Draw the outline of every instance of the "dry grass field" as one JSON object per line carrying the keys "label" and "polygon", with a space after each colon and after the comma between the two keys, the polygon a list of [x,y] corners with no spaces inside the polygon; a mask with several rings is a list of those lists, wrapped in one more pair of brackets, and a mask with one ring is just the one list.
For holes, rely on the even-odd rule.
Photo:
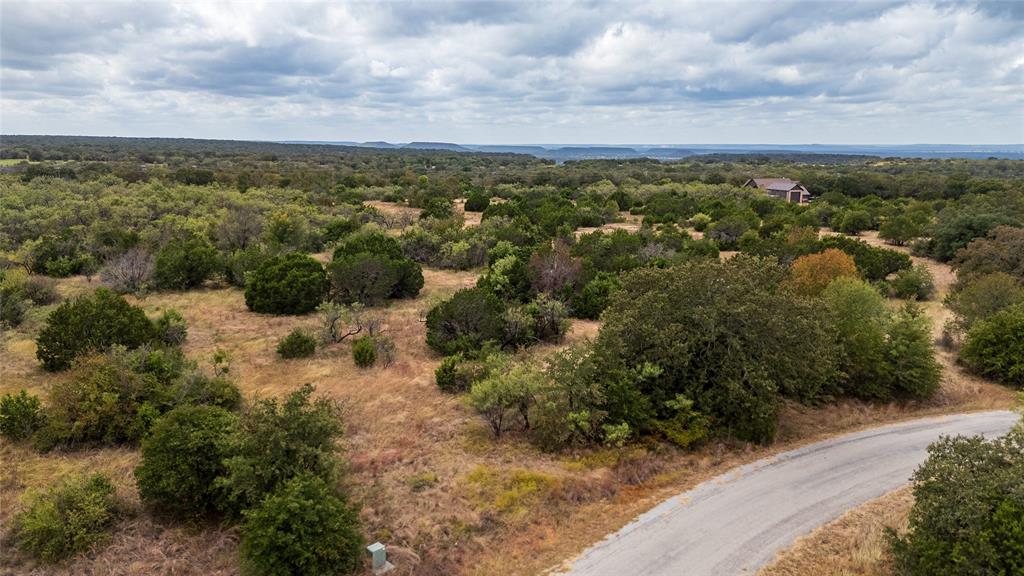
{"label": "dry grass field", "polygon": [[[938,413],[1012,406],[1013,394],[1001,387],[964,375],[943,351],[946,376],[938,399],[926,403],[874,405],[851,401],[823,408],[786,406],[779,441],[770,448],[718,441],[686,453],[656,443],[546,455],[514,435],[495,443],[483,423],[460,398],[438,391],[432,375],[441,358],[426,347],[423,315],[431,303],[475,282],[477,273],[424,269],[425,287],[417,299],[394,302],[378,311],[397,346],[397,359],[390,367],[356,368],[347,342],[321,349],[311,359],[282,360],[275,355],[276,342],[295,327],[316,325],[315,317],[265,316],[247,311],[241,290],[215,286],[183,293],[156,293],[134,300],[151,314],[170,307],[182,312],[188,322],[187,355],[208,366],[214,350],[223,349],[231,355],[231,373],[246,395],[282,395],[308,382],[343,405],[347,431],[343,446],[349,466],[350,491],[360,504],[368,539],[387,543],[398,574],[537,574],[557,565],[660,500],[735,466],[817,439],[879,423]],[[133,449],[108,449],[40,455],[25,446],[0,445],[0,523],[5,530],[24,490],[46,487],[68,472],[107,471],[128,505],[126,515],[107,546],[57,567],[37,566],[15,553],[5,541],[0,560],[0,573],[161,574],[237,574],[235,531],[217,526],[184,527],[154,518],[139,505],[132,472],[139,458]],[[51,383],[68,375],[43,373],[34,357],[34,338],[48,310],[36,310],[25,324],[1,336],[0,393],[25,388],[44,397]],[[59,290],[66,297],[93,289],[97,283],[77,277],[61,280]],[[567,343],[595,336],[600,323],[575,321]],[[549,345],[523,354],[536,359],[557,347]],[[943,313],[939,303],[932,315]]]}

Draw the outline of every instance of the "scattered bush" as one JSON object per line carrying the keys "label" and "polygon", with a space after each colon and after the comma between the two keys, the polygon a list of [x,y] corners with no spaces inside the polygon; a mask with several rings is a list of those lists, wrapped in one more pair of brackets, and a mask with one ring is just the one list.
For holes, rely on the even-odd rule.
{"label": "scattered bush", "polygon": [[396,346],[392,338],[385,334],[378,334],[373,336],[373,343],[375,351],[375,356],[380,362],[383,367],[387,368],[394,362],[396,354]]}
{"label": "scattered bush", "polygon": [[314,388],[308,384],[284,398],[283,402],[273,399],[258,399],[241,414],[238,428],[231,440],[231,457],[225,460],[226,473],[216,481],[217,487],[224,490],[226,508],[235,514],[253,507],[287,481],[303,473],[312,474],[331,484],[336,480],[338,459],[335,454],[335,442],[342,433],[342,425],[337,405],[324,398],[310,401]]}
{"label": "scattered bush", "polygon": [[353,360],[358,367],[365,368],[373,366],[376,361],[376,348],[374,342],[374,337],[369,335],[362,335],[353,340],[352,349]]}
{"label": "scattered bush", "polygon": [[835,279],[841,277],[851,277],[855,279],[858,275],[856,265],[853,258],[840,250],[829,248],[820,253],[804,255],[796,259],[790,267],[788,283],[797,293],[808,296],[814,296],[819,294]]}
{"label": "scattered bush", "polygon": [[290,574],[314,574],[325,575],[354,573],[362,568],[363,541],[357,512],[321,478],[303,474],[288,480],[254,508],[246,511],[242,531],[241,554],[244,565],[257,574],[279,575]]}
{"label": "scattered bush", "polygon": [[965,282],[982,275],[997,272],[1004,272],[1024,282],[1024,227],[1000,226],[993,229],[986,237],[974,239],[965,247],[956,252],[952,265],[956,271],[960,282]]}
{"label": "scattered bush", "polygon": [[169,346],[180,346],[187,340],[187,323],[180,313],[172,309],[164,311],[154,322],[154,328],[157,341]]}
{"label": "scattered bush", "polygon": [[980,437],[945,437],[930,446],[928,458],[914,474],[914,505],[910,512],[908,532],[902,537],[890,533],[893,554],[898,573],[910,576],[929,576],[939,574],[1021,574],[1024,569],[1024,505],[1021,498],[1024,493],[1024,427],[1019,426],[1005,437],[989,440]]}
{"label": "scattered bush", "polygon": [[419,216],[421,220],[429,218],[440,219],[444,219],[451,218],[454,214],[452,203],[449,199],[441,197],[434,197],[429,200]]}
{"label": "scattered bush", "polygon": [[621,282],[617,275],[601,271],[578,292],[572,296],[570,306],[572,314],[576,317],[586,319],[597,319],[607,306],[612,294],[621,287]]}
{"label": "scattered bush", "polygon": [[529,411],[533,403],[534,397],[542,382],[542,375],[525,366],[519,365],[506,372],[496,373],[472,384],[469,395],[470,404],[485,417],[495,437],[500,437],[504,431],[510,427],[513,421],[518,420],[525,429],[530,430]]}
{"label": "scattered bush", "polygon": [[841,390],[847,394],[867,400],[888,401],[895,399],[918,399],[930,397],[938,390],[941,372],[935,360],[928,319],[912,306],[896,312],[889,312],[882,296],[871,286],[862,281],[846,278],[840,278],[831,283],[821,295],[833,322],[840,351]]}
{"label": "scattered bush", "polygon": [[83,296],[62,304],[50,314],[37,339],[37,357],[47,371],[57,371],[67,369],[76,357],[93,352],[102,352],[116,343],[133,349],[156,338],[156,330],[141,308],[129,304],[121,297],[106,289],[98,289],[90,296]]}
{"label": "scattered bush", "polygon": [[27,301],[22,291],[13,287],[3,284],[0,288],[0,327],[4,327],[13,328],[18,326],[24,321],[24,317],[28,306]]}
{"label": "scattered bush", "polygon": [[911,268],[898,271],[895,276],[889,283],[895,296],[904,299],[912,299],[922,301],[930,299],[934,295],[935,289],[933,276],[925,264],[921,264]]}
{"label": "scattered bush", "polygon": [[781,396],[810,400],[831,392],[835,374],[837,355],[826,320],[811,302],[795,296],[780,285],[785,272],[774,262],[741,254],[727,261],[697,260],[667,269],[640,269],[627,275],[603,317],[605,321],[594,346],[602,370],[594,372],[604,384],[602,408],[612,423],[624,422],[642,434],[677,422],[681,412],[680,396],[693,402],[690,414],[696,422],[707,416],[713,423],[710,431],[753,441],[769,441],[774,435]]}
{"label": "scattered bush", "polygon": [[83,361],[78,365],[72,378],[55,381],[51,389],[47,425],[37,440],[39,449],[47,449],[62,444],[74,445],[88,443],[107,445],[139,441],[159,413],[157,407],[151,404],[143,411],[143,404],[155,396],[158,383],[152,375],[138,373],[116,358],[108,356],[94,356]]}
{"label": "scattered bush", "polygon": [[1015,304],[975,323],[967,333],[961,355],[965,363],[978,373],[1014,386],[1024,388],[1024,304]]}
{"label": "scattered bush", "polygon": [[133,293],[142,291],[150,285],[155,267],[155,257],[143,248],[139,247],[133,247],[123,254],[108,261],[100,270],[100,281],[112,290],[118,293]]}
{"label": "scattered bush", "polygon": [[488,291],[480,288],[471,288],[458,291],[449,299],[432,308],[426,316],[427,344],[438,353],[449,355],[461,352],[470,354],[480,350],[489,342],[493,344],[502,342],[504,334],[503,316],[504,307],[500,300]]}
{"label": "scattered bush", "polygon": [[484,212],[490,204],[490,198],[485,192],[474,191],[469,194],[464,205],[464,210],[467,212]]}
{"label": "scattered bush", "polygon": [[119,506],[113,485],[105,475],[97,474],[87,478],[74,478],[66,480],[45,492],[29,496],[25,510],[13,517],[13,537],[18,547],[36,558],[48,562],[56,562],[87,550],[109,539],[108,532],[119,514]]}
{"label": "scattered bush", "polygon": [[0,434],[12,441],[24,440],[32,436],[45,423],[45,418],[39,398],[33,395],[29,395],[24,389],[17,394],[9,393],[0,398]]}
{"label": "scattered bush", "polygon": [[159,250],[154,260],[153,281],[156,288],[170,290],[183,290],[199,286],[218,268],[218,256],[216,250],[205,238],[194,236],[187,238],[180,238],[172,240]]}
{"label": "scattered bush", "polygon": [[859,233],[872,227],[872,218],[869,212],[862,210],[851,210],[842,215],[837,227],[839,231],[845,234],[858,235]]}
{"label": "scattered bush", "polygon": [[297,328],[290,332],[286,337],[279,341],[277,348],[277,354],[286,359],[311,357],[315,352],[316,346],[316,340],[309,334],[305,331]]}
{"label": "scattered bush", "polygon": [[909,268],[914,264],[908,255],[893,250],[874,247],[860,240],[841,236],[826,236],[816,243],[816,250],[836,248],[845,252],[854,258],[858,271],[863,278],[870,281],[880,281],[899,270]]}
{"label": "scattered bush", "polygon": [[439,366],[435,371],[435,382],[442,391],[450,393],[460,393],[468,391],[473,383],[482,378],[487,372],[482,362],[467,359],[461,354],[455,354],[444,358]]}
{"label": "scattered bush", "polygon": [[141,463],[134,471],[141,499],[156,506],[163,511],[185,518],[198,518],[208,515],[221,507],[221,495],[214,481],[224,473],[223,460],[231,454],[229,440],[237,424],[237,417],[222,408],[211,406],[182,406],[167,413],[157,421],[141,446]]}
{"label": "scattered bush", "polygon": [[996,272],[977,277],[947,297],[946,305],[955,313],[957,326],[960,330],[967,331],[979,320],[985,319],[999,311],[1015,304],[1024,303],[1024,284],[1005,272]]}
{"label": "scattered bush", "polygon": [[283,256],[273,257],[264,262],[254,271],[246,282],[245,297],[247,307],[254,312],[277,314],[303,314],[313,311],[320,304],[327,292],[328,285],[326,275],[322,265],[309,255],[294,253]]}
{"label": "scattered bush", "polygon": [[56,282],[51,278],[43,276],[37,276],[33,275],[28,277],[25,282],[23,288],[23,293],[25,297],[35,305],[40,306],[52,304],[57,302],[61,299],[56,287]]}

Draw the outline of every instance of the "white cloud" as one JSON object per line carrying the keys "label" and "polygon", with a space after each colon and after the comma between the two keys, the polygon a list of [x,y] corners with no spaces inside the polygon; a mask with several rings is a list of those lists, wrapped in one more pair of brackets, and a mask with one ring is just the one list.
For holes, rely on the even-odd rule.
{"label": "white cloud", "polygon": [[990,4],[940,3],[737,3],[663,2],[615,3],[391,2],[387,3],[79,3],[1,3],[0,130],[6,133],[79,133],[285,139],[418,139],[494,142],[1003,142],[1024,142],[1024,35],[1020,12]]}

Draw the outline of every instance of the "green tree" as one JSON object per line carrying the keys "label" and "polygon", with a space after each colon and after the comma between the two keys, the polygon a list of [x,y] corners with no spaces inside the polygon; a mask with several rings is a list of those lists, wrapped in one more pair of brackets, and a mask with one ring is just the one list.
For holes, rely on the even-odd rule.
{"label": "green tree", "polygon": [[206,239],[198,236],[192,236],[187,238],[178,238],[167,243],[156,255],[153,276],[154,285],[160,289],[183,290],[199,286],[219,267],[218,252]]}
{"label": "green tree", "polygon": [[156,337],[156,330],[141,308],[132,305],[116,294],[106,289],[98,289],[91,295],[86,295],[64,302],[50,314],[36,341],[37,345],[36,356],[47,371],[58,371],[67,369],[76,357],[91,353],[104,351],[115,344],[135,348],[151,341]]}
{"label": "green tree", "polygon": [[504,306],[493,294],[480,288],[472,288],[459,290],[449,299],[432,308],[426,317],[427,344],[436,351],[443,354],[474,353],[480,350],[488,343],[502,343],[504,329],[502,317],[504,312]]}
{"label": "green tree", "polygon": [[897,573],[912,576],[929,576],[937,574],[974,574],[1015,575],[1024,572],[1024,438],[1024,427],[1019,426],[1005,437],[987,440],[982,437],[945,437],[930,446],[928,458],[914,474],[914,505],[910,512],[908,532],[903,536],[890,535]]}
{"label": "green tree", "polygon": [[984,319],[976,322],[968,332],[960,357],[974,370],[982,375],[1002,381],[1017,387],[1024,387],[1024,304],[1014,304]]}
{"label": "green tree", "polygon": [[230,455],[230,438],[237,424],[237,417],[224,409],[211,406],[182,406],[169,412],[158,420],[142,444],[140,465],[134,471],[141,499],[179,517],[198,518],[211,514],[222,507],[221,494],[213,482],[225,472],[223,460]]}
{"label": "green tree", "polygon": [[224,491],[226,508],[237,513],[254,506],[284,483],[300,474],[307,473],[331,482],[336,480],[338,461],[335,451],[335,442],[343,432],[337,405],[326,399],[310,400],[314,388],[308,384],[288,395],[282,403],[274,399],[259,399],[241,414],[237,431],[232,435],[230,451],[233,455],[225,460],[226,474],[216,480],[217,488]]}
{"label": "green tree", "polygon": [[322,265],[310,256],[303,254],[294,253],[270,258],[261,264],[249,278],[245,288],[245,301],[249,309],[256,312],[278,314],[305,314],[314,310],[323,300],[327,292],[328,284],[327,277]]}
{"label": "green tree", "polygon": [[284,482],[265,499],[253,508],[245,511],[242,529],[241,554],[243,564],[255,573],[268,575],[311,574],[325,575],[354,573],[362,568],[363,541],[357,512],[340,494],[330,489],[323,479],[314,475],[300,474]]}

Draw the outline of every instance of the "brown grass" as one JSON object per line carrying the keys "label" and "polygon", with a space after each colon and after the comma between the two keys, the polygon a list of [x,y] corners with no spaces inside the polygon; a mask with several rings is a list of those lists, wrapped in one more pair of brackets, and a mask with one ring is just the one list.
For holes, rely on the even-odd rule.
{"label": "brown grass", "polygon": [[891,573],[886,534],[887,527],[900,531],[906,530],[908,513],[913,503],[912,491],[909,485],[850,511],[799,540],[790,548],[780,553],[773,562],[758,572],[758,576],[883,576]]}
{"label": "brown grass", "polygon": [[[398,358],[390,368],[356,369],[347,342],[322,349],[310,359],[283,361],[274,354],[277,341],[297,326],[315,326],[315,317],[278,317],[249,313],[239,289],[214,287],[182,293],[157,293],[136,301],[151,314],[170,307],[179,310],[189,322],[186,352],[204,365],[217,348],[231,353],[233,375],[245,394],[281,395],[309,382],[344,405],[348,431],[344,442],[354,499],[360,502],[368,539],[387,542],[399,574],[538,574],[576,553],[661,500],[736,466],[797,445],[870,425],[934,413],[1011,406],[1014,398],[1008,390],[961,374],[949,356],[942,394],[932,403],[872,405],[852,401],[818,409],[789,404],[784,410],[779,441],[769,448],[717,441],[689,453],[659,446],[596,449],[562,454],[544,454],[516,436],[494,443],[480,419],[457,397],[441,393],[434,384],[433,371],[441,359],[425,346],[422,315],[430,303],[476,281],[476,273],[424,269],[425,285],[419,298],[396,302],[378,311],[397,346]],[[17,506],[17,496],[28,487],[44,487],[69,472],[103,470],[110,473],[135,512],[121,524],[108,547],[59,568],[29,568],[24,559],[2,562],[23,562],[14,571],[138,574],[163,573],[188,574],[236,572],[235,532],[211,527],[191,531],[160,522],[138,507],[132,474],[138,452],[125,449],[90,450],[67,454],[36,455],[26,447],[0,444],[5,469],[0,477],[0,520],[6,525]],[[34,357],[34,339],[46,311],[35,311],[27,323],[1,337],[0,392],[25,388],[44,397],[50,383],[66,375],[43,373]],[[596,336],[600,322],[575,320],[563,346]],[[71,295],[95,286],[78,277],[60,281],[61,292]],[[536,358],[558,347],[546,344],[523,356]]]}

